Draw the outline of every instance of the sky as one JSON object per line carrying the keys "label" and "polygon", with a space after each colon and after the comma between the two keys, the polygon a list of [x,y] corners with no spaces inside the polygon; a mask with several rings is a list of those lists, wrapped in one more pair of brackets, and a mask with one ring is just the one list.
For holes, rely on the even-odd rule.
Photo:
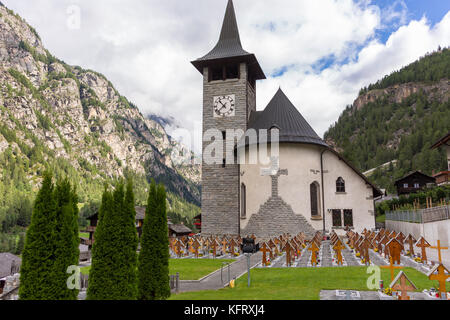
{"label": "sky", "polygon": [[[244,49],[256,55],[268,79],[257,82],[257,109],[262,111],[280,86],[300,112],[320,136],[336,121],[343,110],[355,100],[360,89],[413,62],[427,53],[450,45],[450,1],[445,0],[255,0],[234,0],[241,39]],[[202,75],[189,63],[209,52],[218,40],[227,0],[28,0],[1,0],[5,5],[19,14],[39,32],[45,46],[52,54],[70,64],[97,71],[105,75],[121,94],[137,105],[143,114],[153,114],[174,118],[177,124],[191,131],[201,126],[202,108]]]}

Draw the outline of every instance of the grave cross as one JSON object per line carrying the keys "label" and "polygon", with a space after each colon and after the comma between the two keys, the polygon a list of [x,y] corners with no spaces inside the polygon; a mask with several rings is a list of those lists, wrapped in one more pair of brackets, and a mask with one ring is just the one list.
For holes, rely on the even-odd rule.
{"label": "grave cross", "polygon": [[292,249],[291,245],[288,240],[282,250],[286,252],[286,266],[290,266],[291,264],[291,253]]}
{"label": "grave cross", "polygon": [[272,157],[271,160],[272,163],[270,168],[262,168],[261,171],[261,176],[271,176],[272,182],[272,197],[278,197],[279,192],[278,191],[278,181],[280,176],[283,175],[288,175],[288,170],[286,169],[280,170],[279,167],[279,158],[277,157]]}
{"label": "grave cross", "polygon": [[389,269],[390,269],[391,275],[391,282],[394,281],[394,270],[397,269],[401,269],[404,267],[398,266],[394,266],[392,257],[390,257],[390,265],[388,266],[380,266],[380,268]]}
{"label": "grave cross", "polygon": [[407,240],[407,241],[409,245],[410,257],[413,257],[414,255],[414,244],[416,241],[414,237],[410,234],[409,235],[406,240]]}
{"label": "grave cross", "polygon": [[267,264],[268,266],[267,257],[266,253],[271,251],[268,247],[266,243],[263,243],[262,248],[261,246],[260,251],[262,251],[263,252],[262,261],[263,266],[267,266]]}
{"label": "grave cross", "polygon": [[430,246],[431,249],[437,249],[438,251],[438,255],[439,263],[442,263],[441,250],[448,250],[448,247],[441,247],[440,244],[440,240],[437,240],[437,246]]}
{"label": "grave cross", "polygon": [[[446,272],[449,273],[449,272],[444,266],[441,262],[439,265],[435,266],[430,272],[427,277],[431,280],[437,280],[439,283],[439,291],[442,297],[442,294],[446,294],[446,284],[447,278],[450,278],[450,275],[446,274]],[[437,271],[437,275],[433,273]]]}
{"label": "grave cross", "polygon": [[199,253],[198,250],[200,246],[200,243],[196,240],[194,240],[192,244],[192,247],[194,251],[195,257],[197,258],[199,257]]}
{"label": "grave cross", "polygon": [[311,260],[311,264],[314,266],[317,266],[317,253],[319,250],[319,249],[315,242],[313,241],[311,244],[310,248],[307,249],[312,252]]}
{"label": "grave cross", "polygon": [[337,264],[339,265],[343,265],[342,250],[345,249],[345,245],[344,247],[339,239],[333,247],[333,250],[335,250],[337,257]]}
{"label": "grave cross", "polygon": [[403,247],[401,243],[395,238],[391,239],[386,245],[389,249],[390,256],[394,262],[395,263],[400,264],[401,262],[401,258],[400,254],[402,250]]}
{"label": "grave cross", "polygon": [[423,262],[427,262],[426,248],[432,246],[422,237],[417,241],[416,246],[421,248],[421,253],[422,251],[421,258]]}
{"label": "grave cross", "polygon": [[416,287],[403,271],[400,271],[396,278],[393,280],[389,287],[393,290],[402,292],[398,300],[410,300],[410,298],[407,294],[408,291],[413,291],[417,289]]}

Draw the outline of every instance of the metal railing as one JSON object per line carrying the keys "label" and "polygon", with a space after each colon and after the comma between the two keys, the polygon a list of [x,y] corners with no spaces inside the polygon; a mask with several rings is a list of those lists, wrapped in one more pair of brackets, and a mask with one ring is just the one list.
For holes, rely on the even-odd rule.
{"label": "metal railing", "polygon": [[399,221],[415,223],[426,223],[450,219],[450,206],[449,205],[445,206],[442,206],[430,208],[414,210],[407,210],[390,212],[386,212],[386,220],[395,221]]}

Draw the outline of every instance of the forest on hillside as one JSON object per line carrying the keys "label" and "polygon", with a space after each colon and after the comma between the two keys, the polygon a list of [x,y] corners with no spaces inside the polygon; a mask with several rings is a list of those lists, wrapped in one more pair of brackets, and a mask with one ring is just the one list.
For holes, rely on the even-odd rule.
{"label": "forest on hillside", "polygon": [[[385,95],[357,110],[351,106],[347,107],[337,121],[325,134],[325,139],[334,141],[335,145],[342,150],[342,155],[363,172],[381,165],[393,160],[399,160],[396,164],[392,164],[382,169],[378,169],[368,178],[381,188],[385,188],[390,193],[395,193],[394,181],[412,171],[419,170],[426,174],[431,175],[433,171],[441,171],[447,168],[445,150],[430,150],[431,145],[450,131],[450,100],[428,94],[423,89],[398,103],[394,102],[391,96]],[[427,56],[400,71],[394,73],[366,89],[362,89],[362,93],[376,88],[382,88],[409,81],[438,81],[449,76],[450,68],[450,49],[445,49]]]}

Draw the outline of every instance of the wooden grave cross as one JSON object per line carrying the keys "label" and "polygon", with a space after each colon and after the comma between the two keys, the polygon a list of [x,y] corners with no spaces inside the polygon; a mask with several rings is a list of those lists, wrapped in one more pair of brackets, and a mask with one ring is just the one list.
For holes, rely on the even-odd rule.
{"label": "wooden grave cross", "polygon": [[192,246],[193,250],[194,248],[194,253],[197,259],[199,256],[199,252],[198,250],[200,246],[200,243],[196,240],[194,240]]}
{"label": "wooden grave cross", "polygon": [[177,256],[180,258],[181,256],[181,247],[183,244],[181,240],[177,240],[176,244],[175,244]]}
{"label": "wooden grave cross", "polygon": [[396,236],[397,241],[398,239],[400,243],[403,244],[405,240],[406,236],[401,232]]}
{"label": "wooden grave cross", "polygon": [[345,248],[339,239],[333,247],[333,250],[336,252],[337,262],[338,265],[343,265],[342,249],[343,251]]}
{"label": "wooden grave cross", "polygon": [[222,243],[222,250],[224,255],[226,255],[227,251],[227,247],[228,243],[227,239],[224,237],[221,243]]}
{"label": "wooden grave cross", "polygon": [[396,277],[391,283],[389,287],[396,291],[400,291],[401,295],[398,298],[398,300],[410,300],[410,298],[407,293],[409,292],[407,291],[414,291],[417,289],[415,285],[413,283],[406,275],[403,271],[400,271],[398,275]]}
{"label": "wooden grave cross", "polygon": [[261,246],[259,250],[263,252],[262,259],[262,264],[263,266],[267,266],[268,265],[267,258],[267,254],[265,254],[271,250],[269,249],[267,244],[266,243],[265,241],[262,246]]}
{"label": "wooden grave cross", "polygon": [[441,247],[440,244],[440,240],[437,240],[437,246],[430,246],[430,249],[437,249],[438,251],[438,255],[439,263],[443,264],[442,263],[441,250],[448,250],[448,247]]}
{"label": "wooden grave cross", "polygon": [[286,243],[283,248],[282,250],[286,252],[286,266],[290,266],[291,264],[291,254],[292,248],[290,243],[288,242],[290,241],[286,241]]}
{"label": "wooden grave cross", "polygon": [[319,252],[319,248],[314,241],[313,241],[308,249],[312,253],[311,258],[311,263],[313,266],[317,266],[317,253]]}
{"label": "wooden grave cross", "polygon": [[368,238],[365,238],[362,242],[360,246],[362,250],[361,251],[361,257],[364,257],[364,262],[366,265],[370,265],[370,261],[369,248],[373,247],[372,246],[372,244]]}
{"label": "wooden grave cross", "polygon": [[234,257],[235,255],[235,247],[237,244],[235,240],[234,239],[231,239],[230,243],[229,241],[230,255],[230,256]]}
{"label": "wooden grave cross", "polygon": [[399,264],[400,266],[401,260],[401,255],[400,255],[403,248],[403,245],[395,238],[391,239],[386,245],[389,249],[390,257],[392,258],[393,262]]}
{"label": "wooden grave cross", "polygon": [[416,240],[410,233],[406,240],[407,241],[409,245],[410,257],[413,257],[414,255],[414,245],[416,241]]}
{"label": "wooden grave cross", "polygon": [[394,270],[397,269],[403,269],[403,267],[399,266],[394,266],[393,261],[391,256],[390,258],[390,265],[388,266],[379,266],[380,268],[389,269],[390,269],[391,275],[391,282],[394,281]]}
{"label": "wooden grave cross", "polygon": [[421,248],[421,258],[423,262],[427,262],[426,248],[432,246],[423,238],[425,237],[421,237],[416,243],[415,245],[420,248]]}
{"label": "wooden grave cross", "polygon": [[[441,297],[444,293],[446,296],[446,282],[449,277],[450,279],[450,274],[445,274],[447,273],[445,272],[450,273],[445,267],[442,263],[440,263],[434,267],[430,272],[427,277],[431,280],[435,280],[439,282],[439,290]],[[438,271],[437,272],[437,273],[434,272]]]}

